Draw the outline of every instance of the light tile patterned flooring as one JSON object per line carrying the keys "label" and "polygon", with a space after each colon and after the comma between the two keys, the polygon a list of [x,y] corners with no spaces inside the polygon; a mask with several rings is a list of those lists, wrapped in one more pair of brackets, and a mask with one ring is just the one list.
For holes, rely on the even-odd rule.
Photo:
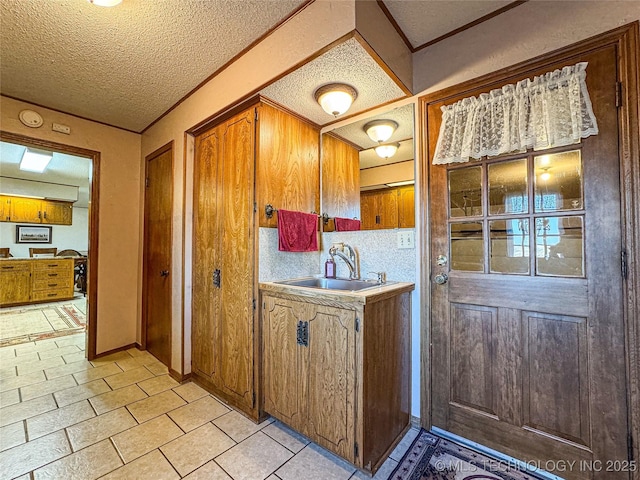
{"label": "light tile patterned flooring", "polygon": [[[139,479],[168,480],[173,479],[320,480],[365,479],[370,477],[277,421],[269,420],[257,425],[223,404],[194,383],[179,384],[168,375],[167,368],[147,352],[131,349],[89,362],[84,358],[84,333],[0,348],[0,479]],[[418,429],[411,429],[374,478],[387,479],[417,434]]]}

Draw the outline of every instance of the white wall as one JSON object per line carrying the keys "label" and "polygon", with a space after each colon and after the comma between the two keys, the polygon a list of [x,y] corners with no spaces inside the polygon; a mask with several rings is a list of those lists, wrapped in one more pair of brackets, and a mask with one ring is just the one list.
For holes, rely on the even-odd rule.
{"label": "white wall", "polygon": [[[52,225],[52,244],[19,244],[15,242],[16,238],[16,226],[21,223],[3,222],[0,223],[0,247],[9,247],[12,255],[17,258],[24,258],[29,257],[29,247],[36,247],[43,248],[56,247],[59,251],[67,249],[72,249],[85,253],[88,249],[88,208],[78,207],[73,207],[73,212],[72,225],[68,226],[60,225]],[[38,225],[31,224],[33,227]]]}
{"label": "white wall", "polygon": [[440,90],[530,59],[586,39],[640,19],[640,1],[550,1],[536,0],[527,2],[489,20],[415,53],[414,58],[414,90],[423,94]]}

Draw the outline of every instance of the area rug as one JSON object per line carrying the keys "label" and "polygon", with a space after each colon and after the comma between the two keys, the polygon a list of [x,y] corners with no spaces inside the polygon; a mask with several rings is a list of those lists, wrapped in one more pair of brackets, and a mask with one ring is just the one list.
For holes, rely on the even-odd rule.
{"label": "area rug", "polygon": [[71,304],[49,306],[42,308],[34,308],[14,309],[4,312],[0,312],[0,347],[74,334],[84,331],[86,326],[86,316],[75,305]]}
{"label": "area rug", "polygon": [[539,480],[540,477],[533,474],[525,468],[517,465],[505,463],[494,458],[483,455],[442,438],[422,429],[409,449],[389,478],[389,480],[529,480]]}

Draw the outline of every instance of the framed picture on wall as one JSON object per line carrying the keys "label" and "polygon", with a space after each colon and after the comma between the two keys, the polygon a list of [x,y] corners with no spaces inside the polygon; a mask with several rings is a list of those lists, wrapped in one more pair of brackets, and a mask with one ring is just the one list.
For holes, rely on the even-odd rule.
{"label": "framed picture on wall", "polygon": [[52,244],[52,226],[49,226],[16,225],[16,243],[41,244]]}

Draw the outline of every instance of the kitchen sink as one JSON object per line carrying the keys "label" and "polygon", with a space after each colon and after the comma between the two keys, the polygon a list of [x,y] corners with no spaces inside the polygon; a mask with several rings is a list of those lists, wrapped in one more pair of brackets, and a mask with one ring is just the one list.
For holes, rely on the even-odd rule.
{"label": "kitchen sink", "polygon": [[369,281],[365,280],[354,280],[337,278],[335,279],[319,277],[307,277],[309,278],[304,278],[273,282],[279,284],[297,286],[313,288],[324,289],[348,291],[357,291],[380,286],[382,285],[373,280]]}

